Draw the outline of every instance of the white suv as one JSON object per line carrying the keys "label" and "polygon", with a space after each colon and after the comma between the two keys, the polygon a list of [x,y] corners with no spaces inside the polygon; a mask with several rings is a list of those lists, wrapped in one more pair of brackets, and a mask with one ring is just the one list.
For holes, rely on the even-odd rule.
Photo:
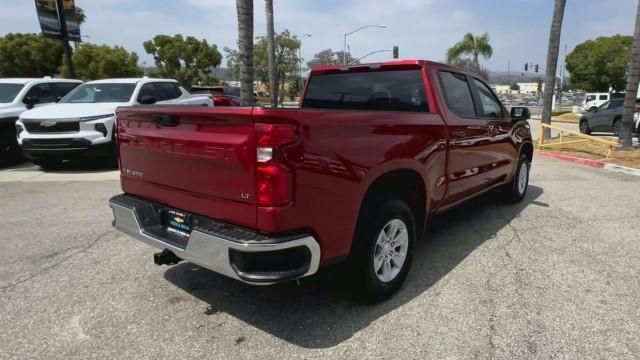
{"label": "white suv", "polygon": [[60,79],[47,78],[10,78],[0,79],[0,161],[1,165],[7,165],[15,162],[20,159],[20,149],[16,140],[16,130],[15,123],[22,112],[35,107],[39,107],[55,103],[59,99],[63,97],[70,91],[82,83],[80,80]]}
{"label": "white suv", "polygon": [[175,80],[146,78],[108,79],[88,82],[76,88],[56,104],[43,109],[38,108],[24,112],[16,123],[18,134],[17,140],[22,148],[24,155],[43,167],[52,166],[64,160],[89,155],[105,156],[115,159],[115,150],[113,132],[115,124],[115,111],[117,107],[145,104],[187,104],[212,107],[213,102],[210,96],[196,96],[183,92]]}

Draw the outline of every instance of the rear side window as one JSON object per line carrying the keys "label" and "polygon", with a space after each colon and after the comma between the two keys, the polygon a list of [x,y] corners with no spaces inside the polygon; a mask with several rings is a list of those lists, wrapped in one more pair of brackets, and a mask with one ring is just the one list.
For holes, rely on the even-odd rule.
{"label": "rear side window", "polygon": [[178,87],[175,83],[167,82],[160,82],[155,84],[157,89],[160,96],[160,100],[164,101],[165,100],[170,100],[175,99],[181,96],[181,93]]}
{"label": "rear side window", "polygon": [[141,88],[138,95],[137,102],[141,102],[142,98],[145,97],[152,97],[156,99],[156,101],[159,101],[160,99],[159,95],[154,84],[152,83],[145,83]]}
{"label": "rear side window", "polygon": [[69,92],[81,84],[75,83],[54,83],[52,84],[51,84],[55,90],[57,97],[62,97],[66,96]]}
{"label": "rear side window", "polygon": [[599,100],[608,100],[608,95],[600,95],[599,98]]}
{"label": "rear side window", "polygon": [[610,105],[608,109],[615,109],[622,108],[624,104],[624,100],[613,100]]}
{"label": "rear side window", "polygon": [[444,71],[439,71],[439,77],[446,100],[447,106],[457,115],[463,117],[476,117],[474,104],[470,88],[465,75]]}
{"label": "rear side window", "polygon": [[362,110],[403,111],[428,112],[424,82],[420,70],[397,70],[391,71],[356,72],[312,76],[302,106],[306,108],[349,109]]}

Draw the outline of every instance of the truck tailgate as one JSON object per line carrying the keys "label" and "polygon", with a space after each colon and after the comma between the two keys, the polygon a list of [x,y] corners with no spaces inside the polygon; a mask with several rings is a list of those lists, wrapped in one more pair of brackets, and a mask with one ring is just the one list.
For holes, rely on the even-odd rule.
{"label": "truck tailgate", "polygon": [[186,209],[214,218],[250,227],[254,227],[256,206],[254,197],[255,163],[254,127],[251,115],[252,108],[229,108],[169,107],[155,106],[119,109],[117,130],[120,167],[123,190],[127,193],[153,200],[181,209]]}

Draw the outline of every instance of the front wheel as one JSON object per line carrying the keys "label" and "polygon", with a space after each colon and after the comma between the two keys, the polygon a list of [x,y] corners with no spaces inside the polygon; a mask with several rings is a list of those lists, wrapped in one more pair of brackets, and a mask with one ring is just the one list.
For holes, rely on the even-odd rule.
{"label": "front wheel", "polygon": [[613,134],[617,137],[619,137],[621,133],[622,126],[622,122],[621,119],[615,119],[612,126],[613,130]]}
{"label": "front wheel", "polygon": [[530,165],[529,158],[523,154],[520,156],[514,176],[511,182],[505,185],[503,189],[504,190],[505,200],[510,203],[517,203],[522,201],[526,195],[529,181]]}
{"label": "front wheel", "polygon": [[579,129],[582,134],[589,135],[591,134],[591,131],[588,123],[586,120],[582,120],[579,125]]}
{"label": "front wheel", "polygon": [[385,300],[398,290],[406,277],[411,264],[413,247],[415,240],[415,223],[411,210],[404,202],[397,200],[391,200],[376,208],[377,214],[371,213],[363,219],[359,224],[349,261],[349,278],[355,296],[362,301],[373,303]]}

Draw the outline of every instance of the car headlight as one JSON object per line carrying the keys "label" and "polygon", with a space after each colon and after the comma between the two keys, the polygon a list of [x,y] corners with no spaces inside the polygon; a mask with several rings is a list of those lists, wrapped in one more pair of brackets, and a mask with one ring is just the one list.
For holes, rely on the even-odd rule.
{"label": "car headlight", "polygon": [[83,122],[97,120],[110,117],[114,117],[116,113],[112,113],[110,114],[99,115],[95,116],[83,117],[78,120],[81,122]]}

